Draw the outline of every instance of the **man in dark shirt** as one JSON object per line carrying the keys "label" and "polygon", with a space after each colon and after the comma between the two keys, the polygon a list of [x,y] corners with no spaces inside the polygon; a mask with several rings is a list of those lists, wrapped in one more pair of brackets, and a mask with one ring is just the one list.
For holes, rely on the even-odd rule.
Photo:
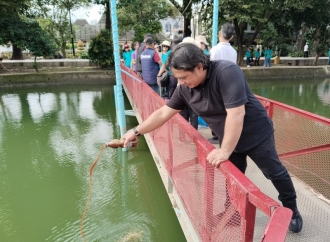
{"label": "man in dark shirt", "polygon": [[142,72],[141,57],[141,53],[145,50],[146,46],[145,42],[148,38],[152,37],[151,34],[145,34],[144,37],[144,41],[142,42],[137,50],[136,61],[136,71],[138,75],[142,78]]}
{"label": "man in dark shirt", "polygon": [[183,43],[170,53],[167,63],[180,84],[176,89],[170,101],[152,114],[142,123],[124,135],[125,145],[130,141],[136,139],[137,135],[147,133],[159,127],[187,105],[195,112],[202,117],[219,138],[220,148],[212,150],[207,157],[208,162],[217,168],[220,163],[229,159],[234,165],[244,173],[246,169],[248,156],[256,163],[266,177],[270,179],[279,193],[278,197],[284,207],[290,208],[293,212],[289,229],[296,233],[301,231],[303,222],[296,203],[296,193],[290,176],[278,157],[274,143],[273,125],[264,107],[252,93],[249,87],[243,72],[235,63],[224,60],[211,62],[201,49],[191,43]]}

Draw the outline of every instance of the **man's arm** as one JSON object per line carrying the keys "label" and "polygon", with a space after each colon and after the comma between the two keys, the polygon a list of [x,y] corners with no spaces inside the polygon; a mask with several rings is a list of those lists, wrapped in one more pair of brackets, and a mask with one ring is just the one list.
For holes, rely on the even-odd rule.
{"label": "man's arm", "polygon": [[[141,134],[145,134],[154,130],[160,127],[172,117],[179,112],[181,111],[179,110],[173,109],[169,107],[165,104],[164,106],[152,113],[146,120],[136,127],[136,130]],[[137,138],[133,130],[129,130],[121,139],[125,139],[124,146],[125,148],[129,142],[133,140]]]}
{"label": "man's arm", "polygon": [[220,163],[227,160],[234,150],[238,142],[242,132],[244,120],[245,112],[245,104],[235,108],[226,109],[227,113],[226,119],[225,123],[224,134],[221,146],[219,149],[215,149],[210,152],[207,157],[208,162],[217,168],[220,164]]}

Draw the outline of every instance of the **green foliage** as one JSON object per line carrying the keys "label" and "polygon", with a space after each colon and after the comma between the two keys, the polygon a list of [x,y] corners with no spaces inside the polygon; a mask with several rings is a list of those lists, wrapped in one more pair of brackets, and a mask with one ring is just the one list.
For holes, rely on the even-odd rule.
{"label": "green foliage", "polygon": [[33,21],[29,23],[28,22],[29,36],[32,36],[31,37],[27,43],[26,46],[34,56],[52,56],[56,49],[55,43],[53,39],[43,30],[39,26],[38,22],[34,21]]}
{"label": "green foliage", "polygon": [[32,53],[36,56],[51,55],[55,48],[54,40],[42,30],[37,21],[26,19],[28,20],[24,21],[18,18],[17,19],[5,18],[0,18],[0,30],[1,28],[0,35],[2,40],[2,44],[10,41],[17,46],[22,49],[29,49],[31,53]]}
{"label": "green foliage", "polygon": [[288,56],[293,57],[303,57],[303,52],[301,51],[294,51],[296,52],[292,52],[288,53]]}
{"label": "green foliage", "polygon": [[[71,51],[72,47],[71,41],[69,42],[67,42],[66,45],[66,49],[70,49]],[[77,43],[74,43],[74,48],[77,49]]]}
{"label": "green foliage", "polygon": [[128,0],[119,1],[118,8],[118,18],[120,34],[122,34],[134,28],[135,33],[135,37],[134,41],[143,41],[144,34],[148,33],[155,34],[161,32],[161,25],[159,20],[167,18],[169,16],[175,17],[178,15],[178,11],[170,4],[165,0],[138,0],[132,1]]}
{"label": "green foliage", "polygon": [[106,68],[110,67],[114,65],[113,46],[111,32],[107,30],[102,30],[97,36],[93,38],[88,51],[88,55],[90,60],[94,63],[98,64],[102,68]]}
{"label": "green foliage", "polygon": [[88,53],[86,52],[80,52],[80,58],[83,59],[89,59]]}

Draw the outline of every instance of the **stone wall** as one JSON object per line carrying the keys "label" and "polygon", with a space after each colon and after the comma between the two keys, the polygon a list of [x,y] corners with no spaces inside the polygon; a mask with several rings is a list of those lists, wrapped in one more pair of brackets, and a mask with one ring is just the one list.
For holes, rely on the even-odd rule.
{"label": "stone wall", "polygon": [[32,86],[38,86],[57,85],[80,84],[115,84],[115,74],[114,70],[104,71],[99,70],[97,71],[71,72],[37,73],[8,74],[0,75],[0,87],[9,87]]}
{"label": "stone wall", "polygon": [[254,79],[289,78],[304,78],[325,77],[330,77],[330,66],[309,66],[301,67],[297,66],[293,67],[287,66],[275,66],[275,65],[269,68],[263,67],[258,67],[242,68],[245,74],[248,79]]}

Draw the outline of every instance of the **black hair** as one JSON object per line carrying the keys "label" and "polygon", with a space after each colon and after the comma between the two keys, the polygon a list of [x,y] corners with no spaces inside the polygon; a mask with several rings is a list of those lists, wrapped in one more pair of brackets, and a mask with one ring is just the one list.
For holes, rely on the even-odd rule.
{"label": "black hair", "polygon": [[196,66],[201,63],[203,66],[204,70],[208,68],[210,64],[210,58],[209,56],[204,54],[203,50],[202,50],[197,46],[195,44],[189,43],[182,43],[177,46],[177,47],[173,49],[167,59],[166,65],[166,69],[173,68],[178,70],[193,71]]}
{"label": "black hair", "polygon": [[147,33],[144,35],[144,39],[151,37],[153,36],[149,33]]}
{"label": "black hair", "polygon": [[176,48],[174,47],[178,47],[176,46],[183,41],[183,38],[182,37],[178,37],[174,39],[171,44],[171,48],[172,50]]}
{"label": "black hair", "polygon": [[224,39],[229,40],[235,35],[235,25],[233,23],[229,22],[225,23],[221,28],[221,31]]}

